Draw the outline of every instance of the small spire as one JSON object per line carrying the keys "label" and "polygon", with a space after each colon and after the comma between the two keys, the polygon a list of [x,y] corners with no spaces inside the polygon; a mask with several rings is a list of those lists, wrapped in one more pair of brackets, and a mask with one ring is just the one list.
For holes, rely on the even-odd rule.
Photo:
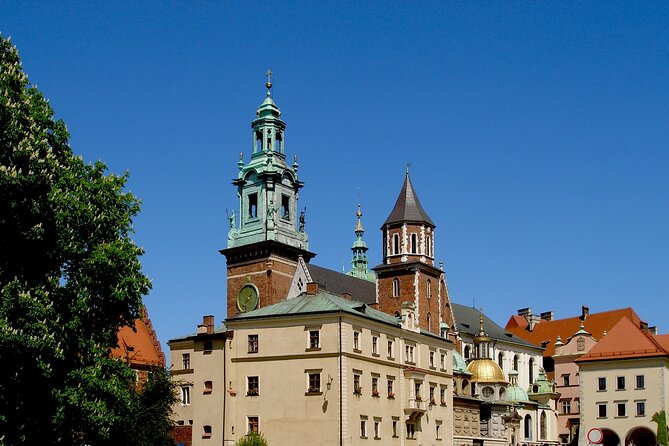
{"label": "small spire", "polygon": [[480,332],[479,330],[480,335],[484,335],[483,322],[483,310],[481,306],[480,308]]}
{"label": "small spire", "polygon": [[271,77],[272,73],[270,69],[268,69],[266,74],[267,78],[266,86],[268,90],[267,92],[267,96],[270,97],[271,95],[271,90],[272,86]]}
{"label": "small spire", "polygon": [[409,172],[411,164],[410,162],[407,162],[406,167],[406,175],[409,176]]}

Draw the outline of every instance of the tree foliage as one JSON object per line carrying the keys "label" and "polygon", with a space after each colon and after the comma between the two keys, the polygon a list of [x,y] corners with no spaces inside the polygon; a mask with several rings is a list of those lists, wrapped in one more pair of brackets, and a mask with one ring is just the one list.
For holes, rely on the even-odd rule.
{"label": "tree foliage", "polygon": [[666,414],[664,410],[655,413],[652,417],[652,421],[658,424],[657,429],[657,445],[667,446],[668,442],[667,425]]}
{"label": "tree foliage", "polygon": [[12,445],[29,444],[103,445],[112,443],[143,397],[147,397],[166,384],[149,384],[142,393],[135,392],[134,374],[126,364],[109,357],[110,348],[116,344],[116,331],[140,315],[141,296],[148,292],[151,284],[141,271],[139,259],[143,252],[131,239],[133,217],[139,212],[139,200],[123,189],[128,176],[108,174],[103,163],[87,164],[70,149],[65,123],[55,119],[53,110],[38,89],[31,85],[22,69],[17,49],[0,35],[0,359],[0,444]]}
{"label": "tree foliage", "polygon": [[267,440],[265,438],[261,433],[257,433],[251,432],[243,437],[237,441],[236,446],[268,446]]}

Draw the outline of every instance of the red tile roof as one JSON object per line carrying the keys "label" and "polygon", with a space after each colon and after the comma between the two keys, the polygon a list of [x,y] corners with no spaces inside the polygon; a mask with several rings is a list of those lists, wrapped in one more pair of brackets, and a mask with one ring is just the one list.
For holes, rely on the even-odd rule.
{"label": "red tile roof", "polygon": [[142,317],[134,320],[134,330],[130,327],[123,327],[117,332],[118,343],[118,347],[111,349],[111,356],[121,358],[127,360],[130,364],[132,368],[142,368],[154,365],[165,365],[165,357],[147,312],[145,308],[142,308]]}
{"label": "red tile roof", "polygon": [[636,324],[626,317],[624,317],[595,345],[590,350],[590,351],[574,362],[587,362],[604,360],[619,359],[638,358],[662,356],[669,356],[669,352],[662,346],[658,338],[663,338],[662,341],[668,340],[667,335],[659,336],[652,335],[647,331],[643,330]]}
{"label": "red tile roof", "polygon": [[544,356],[549,357],[555,354],[555,343],[559,335],[564,343],[575,333],[580,329],[582,323],[586,331],[590,333],[595,339],[601,339],[605,331],[609,331],[615,324],[623,318],[627,318],[639,326],[642,322],[637,314],[631,307],[590,314],[583,320],[580,316],[550,321],[540,320],[530,332],[526,317],[515,315],[511,316],[504,329],[538,346],[548,341],[545,347]]}

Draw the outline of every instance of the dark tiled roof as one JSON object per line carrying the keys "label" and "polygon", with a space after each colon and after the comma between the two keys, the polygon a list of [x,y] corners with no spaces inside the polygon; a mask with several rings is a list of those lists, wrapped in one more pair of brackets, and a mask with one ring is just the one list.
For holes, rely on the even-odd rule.
{"label": "dark tiled roof", "polygon": [[418,198],[413,189],[408,172],[407,174],[402,189],[398,197],[394,207],[384,224],[385,225],[402,222],[424,222],[434,227],[434,224],[423,208]]}
{"label": "dark tiled roof", "polygon": [[320,288],[326,290],[331,293],[341,296],[344,292],[351,295],[353,300],[368,304],[372,304],[376,303],[376,287],[375,283],[371,282],[308,263],[307,268],[311,277],[314,282],[318,283]]}
{"label": "dark tiled roof", "polygon": [[[457,326],[459,332],[474,336],[479,333],[479,322],[480,313],[478,309],[458,304],[453,303],[452,307]],[[489,318],[483,314],[483,326],[484,330],[491,338],[532,348],[537,349],[541,348],[505,330]]]}

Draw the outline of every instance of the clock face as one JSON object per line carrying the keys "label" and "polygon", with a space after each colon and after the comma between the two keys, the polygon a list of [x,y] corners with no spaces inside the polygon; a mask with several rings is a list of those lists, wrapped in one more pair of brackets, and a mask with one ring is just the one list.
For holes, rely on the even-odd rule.
{"label": "clock face", "polygon": [[259,294],[257,288],[252,284],[245,284],[240,290],[238,294],[237,304],[240,311],[245,312],[251,311],[257,308],[259,300]]}

